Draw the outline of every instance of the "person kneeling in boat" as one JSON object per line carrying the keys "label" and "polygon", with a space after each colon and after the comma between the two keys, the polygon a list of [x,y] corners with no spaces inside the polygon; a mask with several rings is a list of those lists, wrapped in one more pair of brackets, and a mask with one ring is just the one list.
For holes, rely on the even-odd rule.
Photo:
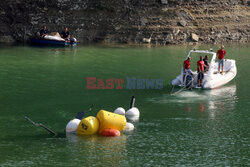
{"label": "person kneeling in boat", "polygon": [[67,27],[65,27],[64,30],[63,32],[62,30],[61,37],[67,41],[70,41],[70,32],[69,32]]}
{"label": "person kneeling in boat", "polygon": [[202,81],[204,77],[204,62],[202,56],[200,56],[200,60],[197,61],[197,71],[198,75],[197,73],[198,77],[198,86],[201,87],[202,85]]}
{"label": "person kneeling in boat", "polygon": [[[218,72],[219,72],[222,73],[223,73],[224,59],[225,54],[226,56],[226,51],[224,50],[224,46],[222,45],[220,50],[217,51],[218,59],[219,59],[218,66]],[[222,67],[221,70],[222,68],[221,72],[220,71],[220,66],[222,66]]]}
{"label": "person kneeling in boat", "polygon": [[46,26],[44,24],[43,29],[40,30],[40,38],[44,38],[44,36],[48,35],[48,31]]}
{"label": "person kneeling in boat", "polygon": [[190,63],[191,57],[188,57],[187,60],[184,61],[183,68],[183,86],[185,82],[184,83],[186,75],[189,74],[193,77],[193,74],[190,68],[191,61]]}
{"label": "person kneeling in boat", "polygon": [[210,64],[208,62],[208,57],[207,54],[203,60],[204,62],[204,72],[207,72],[209,69]]}

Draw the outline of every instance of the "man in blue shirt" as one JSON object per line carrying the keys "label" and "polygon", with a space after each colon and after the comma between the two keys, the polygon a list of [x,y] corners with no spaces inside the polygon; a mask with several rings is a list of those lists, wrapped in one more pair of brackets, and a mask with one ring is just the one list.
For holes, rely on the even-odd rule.
{"label": "man in blue shirt", "polygon": [[48,31],[46,26],[44,24],[43,29],[40,30],[40,37],[43,38],[44,38],[45,35],[48,35]]}
{"label": "man in blue shirt", "polygon": [[70,40],[70,31],[69,33],[67,26],[66,28],[65,26],[64,31],[62,31],[61,36],[63,38],[68,41]]}

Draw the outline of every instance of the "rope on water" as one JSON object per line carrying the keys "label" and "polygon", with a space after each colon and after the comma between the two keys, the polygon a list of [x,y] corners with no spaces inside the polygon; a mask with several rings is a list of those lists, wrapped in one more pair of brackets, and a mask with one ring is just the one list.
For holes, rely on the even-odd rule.
{"label": "rope on water", "polygon": [[[189,82],[189,83],[185,85],[179,90],[173,93],[172,93],[175,86],[175,84],[173,87],[171,91],[170,95],[175,95],[181,92],[186,89],[187,89],[186,85],[188,85],[192,82],[197,78],[199,73]],[[185,79],[186,81],[186,76]]]}

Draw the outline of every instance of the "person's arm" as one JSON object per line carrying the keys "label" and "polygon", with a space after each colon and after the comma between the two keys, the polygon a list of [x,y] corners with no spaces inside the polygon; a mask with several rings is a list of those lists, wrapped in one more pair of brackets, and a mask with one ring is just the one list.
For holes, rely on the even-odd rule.
{"label": "person's arm", "polygon": [[45,34],[42,32],[40,35],[41,38],[44,38]]}
{"label": "person's arm", "polygon": [[184,72],[186,72],[185,66],[185,62],[184,61],[183,66]]}
{"label": "person's arm", "polygon": [[219,54],[219,49],[216,54],[217,58]]}
{"label": "person's arm", "polygon": [[201,63],[197,63],[199,73],[201,71],[200,64]]}
{"label": "person's arm", "polygon": [[44,32],[42,36],[43,39],[47,34],[48,36],[48,32]]}
{"label": "person's arm", "polygon": [[206,66],[206,63],[204,61],[204,67],[208,67],[208,62]]}
{"label": "person's arm", "polygon": [[40,38],[43,38],[43,32],[44,31],[40,30]]}
{"label": "person's arm", "polygon": [[61,38],[63,38],[63,32],[60,33]]}

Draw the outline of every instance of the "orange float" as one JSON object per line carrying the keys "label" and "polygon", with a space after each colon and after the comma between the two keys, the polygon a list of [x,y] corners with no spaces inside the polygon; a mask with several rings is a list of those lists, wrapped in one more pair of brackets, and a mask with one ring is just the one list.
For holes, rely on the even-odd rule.
{"label": "orange float", "polygon": [[104,129],[101,134],[103,135],[101,136],[110,137],[119,137],[120,135],[120,131],[116,129]]}

